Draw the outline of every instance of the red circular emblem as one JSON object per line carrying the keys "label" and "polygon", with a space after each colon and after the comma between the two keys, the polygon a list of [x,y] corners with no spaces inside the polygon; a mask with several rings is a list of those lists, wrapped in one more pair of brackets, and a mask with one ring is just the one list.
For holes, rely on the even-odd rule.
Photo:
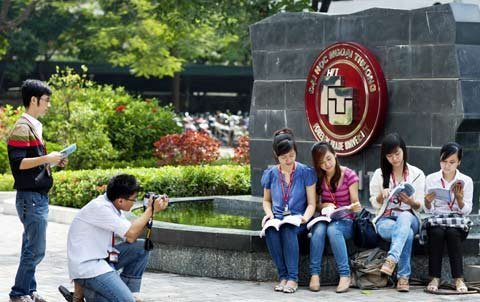
{"label": "red circular emblem", "polygon": [[387,91],[385,78],[379,64],[375,58],[365,47],[353,42],[341,42],[332,44],[320,53],[311,68],[307,78],[305,97],[305,105],[308,122],[313,134],[317,140],[330,142],[339,156],[348,156],[360,151],[377,133],[379,129],[383,124],[387,106]]}

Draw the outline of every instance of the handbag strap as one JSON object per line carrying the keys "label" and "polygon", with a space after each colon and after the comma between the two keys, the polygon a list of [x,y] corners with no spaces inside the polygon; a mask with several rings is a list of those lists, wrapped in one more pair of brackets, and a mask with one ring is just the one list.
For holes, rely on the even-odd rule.
{"label": "handbag strap", "polygon": [[367,263],[371,262],[373,258],[377,255],[380,250],[380,249],[381,248],[378,247],[374,248],[372,252],[371,251],[368,257],[367,256],[366,263]]}

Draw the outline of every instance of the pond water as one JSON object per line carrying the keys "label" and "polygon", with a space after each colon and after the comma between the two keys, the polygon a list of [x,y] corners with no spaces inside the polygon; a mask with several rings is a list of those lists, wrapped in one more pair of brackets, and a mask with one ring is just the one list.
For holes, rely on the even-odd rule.
{"label": "pond water", "polygon": [[[214,200],[200,200],[192,202],[171,202],[165,211],[158,213],[154,217],[155,220],[173,223],[189,225],[200,226],[235,229],[252,230],[259,230],[261,219],[259,216],[253,217],[247,215],[243,215],[238,211],[233,208],[218,207],[214,202]],[[137,209],[133,211],[137,215],[143,212],[143,209]]]}

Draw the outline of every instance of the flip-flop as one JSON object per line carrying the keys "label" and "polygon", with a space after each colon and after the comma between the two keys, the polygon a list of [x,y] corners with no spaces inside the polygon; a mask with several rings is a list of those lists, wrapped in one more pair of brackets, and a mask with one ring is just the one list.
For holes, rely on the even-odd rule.
{"label": "flip-flop", "polygon": [[296,292],[298,287],[285,286],[283,289],[283,293],[294,293]]}

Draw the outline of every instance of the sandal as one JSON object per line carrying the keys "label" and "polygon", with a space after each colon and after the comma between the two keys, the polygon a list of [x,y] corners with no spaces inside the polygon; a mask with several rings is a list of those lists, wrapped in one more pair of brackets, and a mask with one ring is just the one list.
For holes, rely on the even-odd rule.
{"label": "sandal", "polygon": [[457,278],[456,277],[455,282],[456,291],[460,293],[464,293],[468,292],[468,289],[466,285],[463,280],[463,278]]}
{"label": "sandal", "polygon": [[426,290],[429,292],[437,292],[439,287],[440,279],[438,278],[433,278],[429,283],[427,286]]}
{"label": "sandal", "polygon": [[279,284],[278,284],[274,287],[274,291],[279,292],[283,292],[287,281],[285,280],[281,280]]}
{"label": "sandal", "polygon": [[[286,284],[283,289],[283,293],[290,293],[288,294],[295,293],[297,290],[298,286],[296,282],[294,281],[289,281],[287,282],[287,286]],[[294,284],[293,286],[289,285],[288,285],[289,283],[293,283]]]}

